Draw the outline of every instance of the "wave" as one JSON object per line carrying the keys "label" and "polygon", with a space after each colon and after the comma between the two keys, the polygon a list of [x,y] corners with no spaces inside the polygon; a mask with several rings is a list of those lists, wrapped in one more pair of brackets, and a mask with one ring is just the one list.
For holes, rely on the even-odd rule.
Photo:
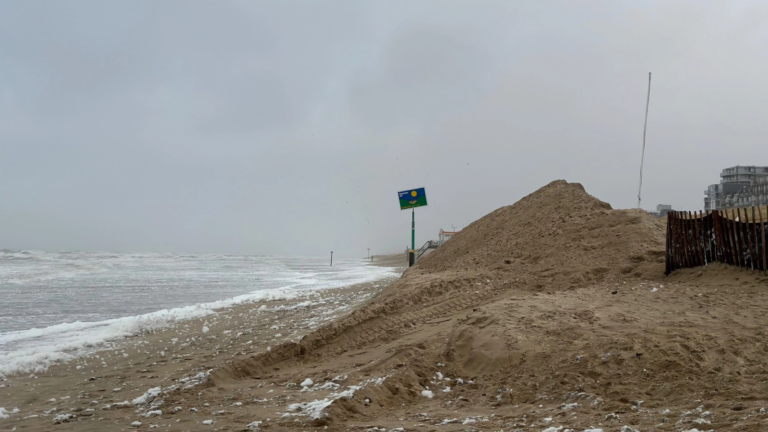
{"label": "wave", "polygon": [[[254,303],[273,300],[288,300],[316,296],[320,290],[335,288],[396,277],[397,273],[391,268],[368,266],[358,265],[345,269],[343,274],[331,275],[322,280],[317,278],[318,272],[294,272],[270,280],[271,283],[280,280],[282,287],[259,290],[222,300],[180,307],[164,309],[149,313],[90,322],[74,322],[57,324],[46,327],[0,333],[0,376],[21,373],[38,373],[46,370],[50,365],[75,359],[109,347],[120,339],[149,331],[170,327],[181,321],[215,314],[217,310],[239,304]],[[5,249],[0,253],[10,254]],[[15,254],[20,252],[10,251]]]}

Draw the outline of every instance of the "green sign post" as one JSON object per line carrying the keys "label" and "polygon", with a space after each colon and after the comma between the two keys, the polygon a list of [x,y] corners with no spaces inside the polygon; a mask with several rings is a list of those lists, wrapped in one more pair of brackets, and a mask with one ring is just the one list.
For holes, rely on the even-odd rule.
{"label": "green sign post", "polygon": [[399,199],[401,210],[412,209],[412,217],[411,248],[410,252],[409,265],[413,265],[415,260],[414,258],[415,246],[415,208],[418,207],[427,205],[427,200],[424,187],[415,189],[398,192]]}

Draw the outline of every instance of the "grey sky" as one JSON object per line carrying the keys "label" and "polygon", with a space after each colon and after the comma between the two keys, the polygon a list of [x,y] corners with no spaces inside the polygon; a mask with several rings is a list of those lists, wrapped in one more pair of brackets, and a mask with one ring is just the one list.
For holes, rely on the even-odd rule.
{"label": "grey sky", "polygon": [[438,229],[464,225],[559,178],[583,183],[589,192],[619,208],[635,207],[648,71],[654,72],[645,165],[644,208],[667,202],[680,209],[700,210],[706,185],[717,182],[721,167],[768,163],[764,144],[768,133],[768,2],[468,1],[304,2],[122,1],[0,1],[0,248],[170,251],[321,255],[333,250],[343,257],[402,250],[410,241],[410,212],[399,211],[396,191],[425,186],[430,205],[417,211],[417,244],[436,237]]}

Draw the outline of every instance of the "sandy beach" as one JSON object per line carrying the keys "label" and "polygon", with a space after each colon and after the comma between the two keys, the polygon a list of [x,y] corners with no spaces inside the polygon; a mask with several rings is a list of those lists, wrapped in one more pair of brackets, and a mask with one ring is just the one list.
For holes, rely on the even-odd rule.
{"label": "sandy beach", "polygon": [[182,0],[0,0],[0,432],[477,432],[768,432],[768,82],[763,74],[768,67],[768,0],[723,1],[497,0],[484,1]]}
{"label": "sandy beach", "polygon": [[[115,341],[112,347],[75,361],[52,366],[45,372],[10,376],[0,382],[0,407],[6,408],[5,419],[0,418],[0,430],[23,430],[38,431],[61,430],[119,430],[139,427],[130,423],[141,422],[141,428],[160,427],[164,430],[201,430],[203,420],[214,419],[214,429],[238,430],[227,419],[242,418],[247,406],[261,407],[265,402],[255,403],[253,398],[225,404],[214,394],[203,396],[211,389],[208,380],[209,373],[235,360],[269,351],[271,347],[290,341],[296,341],[309,332],[345,314],[380,293],[393,279],[384,280],[335,289],[301,292],[293,300],[265,300],[218,310],[216,315],[183,321],[164,330],[138,334],[133,337]],[[153,387],[163,391],[194,390],[199,394],[192,400],[179,399],[180,405],[172,405],[168,397],[148,398],[147,404],[132,403]],[[404,255],[375,257],[374,264],[389,267],[407,266]],[[145,416],[145,408],[153,406],[168,416]]]}
{"label": "sandy beach", "polygon": [[165,331],[138,335],[85,360],[57,366],[35,376],[12,376],[1,384],[0,397],[8,415],[0,424],[3,430],[123,430],[156,428],[171,431],[341,430],[360,431],[457,431],[490,430],[552,432],[716,431],[721,430],[760,431],[768,429],[768,359],[765,339],[768,275],[715,264],[664,275],[664,223],[638,210],[617,210],[587,194],[581,185],[558,181],[473,223],[395,280],[326,291],[308,298],[241,305],[201,320],[188,321]]}

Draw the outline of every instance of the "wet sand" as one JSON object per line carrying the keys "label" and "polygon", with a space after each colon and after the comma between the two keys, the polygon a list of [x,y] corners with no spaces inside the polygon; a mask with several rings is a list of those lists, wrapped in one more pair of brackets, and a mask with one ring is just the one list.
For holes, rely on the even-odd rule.
{"label": "wet sand", "polygon": [[[0,383],[0,406],[9,411],[8,418],[0,420],[0,430],[37,431],[64,430],[93,431],[158,428],[162,430],[239,430],[224,428],[225,419],[239,418],[238,412],[248,405],[263,404],[244,394],[237,400],[230,398],[223,400],[207,394],[211,389],[208,378],[209,373],[235,360],[268,351],[274,346],[291,341],[297,341],[307,333],[344,315],[379,294],[383,288],[397,278],[341,288],[307,292],[294,300],[260,301],[220,310],[214,315],[199,319],[186,320],[166,329],[137,335],[114,342],[113,347],[74,361],[53,366],[41,373],[10,376]],[[404,258],[399,256],[377,256],[373,264],[387,266],[402,266]],[[158,397],[148,397],[145,403],[133,403],[152,388],[160,388]],[[186,389],[187,394],[179,400],[169,394]],[[253,380],[256,388],[268,384]],[[202,425],[204,420],[213,420],[213,425]]]}

